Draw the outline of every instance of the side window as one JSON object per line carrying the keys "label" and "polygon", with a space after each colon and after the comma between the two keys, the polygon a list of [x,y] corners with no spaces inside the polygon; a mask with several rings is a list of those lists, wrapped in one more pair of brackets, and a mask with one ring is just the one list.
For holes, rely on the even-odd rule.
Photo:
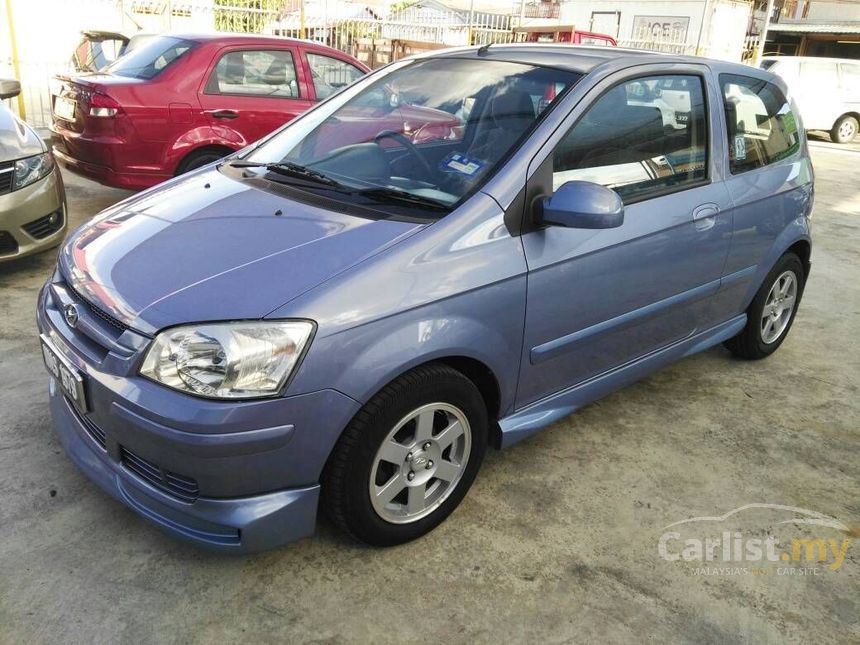
{"label": "side window", "polygon": [[204,93],[292,98],[299,97],[299,90],[296,78],[296,70],[291,52],[276,50],[244,50],[228,52],[221,57],[207,83]]}
{"label": "side window", "polygon": [[553,164],[553,179],[554,189],[571,180],[591,181],[615,189],[626,201],[697,183],[707,177],[707,121],[702,78],[692,75],[666,75],[638,78],[613,87],[593,104],[566,136],[554,153]]}
{"label": "side window", "polygon": [[364,75],[363,71],[344,61],[329,56],[307,52],[307,58],[317,99],[325,99]]}
{"label": "side window", "polygon": [[795,153],[800,147],[800,136],[795,118],[785,97],[778,87],[766,81],[744,76],[720,74],[728,132],[730,169],[733,175],[774,163]]}
{"label": "side window", "polygon": [[854,96],[860,97],[860,64],[844,63],[840,64],[841,76],[841,84],[842,90]]}
{"label": "side window", "polygon": [[800,63],[800,74],[806,84],[827,90],[838,87],[839,81],[836,63],[825,61],[804,61]]}

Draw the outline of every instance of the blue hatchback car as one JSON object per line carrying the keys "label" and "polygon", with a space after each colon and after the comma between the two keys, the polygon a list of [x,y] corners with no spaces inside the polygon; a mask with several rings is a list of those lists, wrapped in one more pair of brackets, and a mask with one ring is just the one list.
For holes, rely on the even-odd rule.
{"label": "blue hatchback car", "polygon": [[64,244],[56,271],[39,295],[38,319],[55,427],[68,454],[104,490],[174,536],[233,553],[273,547],[313,534],[319,506],[353,537],[377,546],[415,539],[437,526],[458,506],[477,475],[486,448],[508,446],[596,399],[684,356],[721,343],[743,359],[765,358],[780,346],[791,327],[810,268],[813,172],[802,126],[782,80],[764,71],[730,63],[617,49],[525,44],[451,50],[396,62],[358,81],[264,140],[228,158],[123,201],[78,229]]}

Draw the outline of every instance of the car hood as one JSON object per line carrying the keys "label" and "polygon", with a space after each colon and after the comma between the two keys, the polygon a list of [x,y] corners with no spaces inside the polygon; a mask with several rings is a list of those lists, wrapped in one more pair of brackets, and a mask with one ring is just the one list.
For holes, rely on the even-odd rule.
{"label": "car hood", "polygon": [[8,109],[0,104],[0,161],[8,161],[45,152],[46,148],[42,141],[35,131],[24,123]]}
{"label": "car hood", "polygon": [[71,287],[88,302],[133,329],[149,334],[175,324],[220,320],[262,318],[304,292],[420,229],[424,225],[390,220],[373,220],[338,213],[297,202],[226,177],[214,169],[164,185],[122,202],[75,231],[60,252],[60,271]]}

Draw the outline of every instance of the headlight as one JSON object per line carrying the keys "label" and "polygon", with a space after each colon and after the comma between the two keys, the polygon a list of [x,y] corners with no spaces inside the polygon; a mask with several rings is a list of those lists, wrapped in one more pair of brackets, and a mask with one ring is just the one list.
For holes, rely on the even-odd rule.
{"label": "headlight", "polygon": [[282,321],[278,322],[246,322],[207,324],[177,327],[159,333],[147,353],[140,371],[142,375],[172,388],[192,394],[213,398],[238,399],[277,395],[297,365],[314,330],[314,324],[308,321]]}
{"label": "headlight", "polygon": [[52,153],[49,151],[37,155],[17,160],[14,167],[13,190],[20,189],[41,179],[49,174],[54,169],[54,159]]}

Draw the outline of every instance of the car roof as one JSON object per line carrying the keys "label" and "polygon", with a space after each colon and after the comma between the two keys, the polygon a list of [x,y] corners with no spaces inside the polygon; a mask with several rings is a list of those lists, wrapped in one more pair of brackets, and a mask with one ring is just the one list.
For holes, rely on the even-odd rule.
{"label": "car roof", "polygon": [[282,46],[287,44],[302,47],[306,49],[314,49],[338,52],[348,58],[349,55],[317,42],[284,37],[273,35],[247,34],[222,32],[214,33],[189,33],[181,32],[162,34],[166,36],[204,43],[216,42],[222,45],[258,44],[263,45],[269,44]]}
{"label": "car roof", "polygon": [[[706,58],[618,47],[530,43],[518,43],[516,44],[493,44],[489,46],[462,48],[432,52],[419,58],[456,57],[470,57],[511,62],[516,62],[563,69],[586,74],[600,65],[615,61],[623,61],[629,64],[656,63],[688,63],[707,64],[717,62]],[[749,70],[749,66],[718,61],[721,66]]]}

